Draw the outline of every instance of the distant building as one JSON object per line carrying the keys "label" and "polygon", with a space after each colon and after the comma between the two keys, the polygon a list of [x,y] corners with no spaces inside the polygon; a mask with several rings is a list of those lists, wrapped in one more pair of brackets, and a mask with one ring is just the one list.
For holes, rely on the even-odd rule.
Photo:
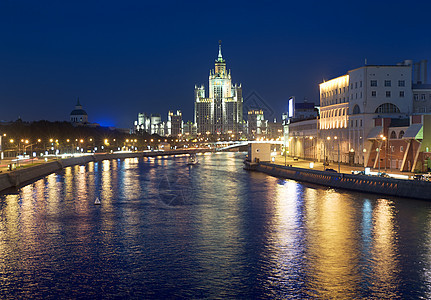
{"label": "distant building", "polygon": [[413,97],[413,114],[431,114],[431,84],[428,84],[427,79],[427,60],[422,60],[419,62],[414,64],[414,80],[412,85]]}
{"label": "distant building", "polygon": [[254,109],[249,111],[248,110],[247,119],[247,134],[248,138],[253,140],[254,139],[262,137],[266,137],[267,133],[267,125],[268,121],[264,119],[264,115],[263,110]]}
{"label": "distant building", "polygon": [[219,50],[218,57],[215,62],[215,66],[214,70],[210,70],[209,79],[209,95],[205,98],[205,89],[203,85],[199,86],[195,86],[195,108],[194,121],[197,126],[197,130],[198,134],[237,134],[242,131],[243,117],[243,106],[242,89],[241,85],[232,85],[231,80],[231,73],[226,70],[226,63],[222,56],[221,49],[221,44],[219,44]]}
{"label": "distant building", "polygon": [[191,122],[193,121],[189,121],[183,124],[183,133],[184,135],[193,136],[193,137],[197,135],[197,132],[196,123]]}
{"label": "distant building", "polygon": [[277,120],[275,119],[271,122],[272,121],[267,121],[267,138],[272,139],[277,139],[283,137],[283,127],[282,122],[277,122]]}
{"label": "distant building", "polygon": [[183,127],[182,114],[180,110],[177,110],[176,113],[175,113],[171,111],[168,112],[168,117],[166,133],[167,136],[177,136],[183,133]]}
{"label": "distant building", "polygon": [[86,112],[83,108],[81,104],[80,103],[79,98],[78,96],[77,103],[75,106],[75,108],[70,114],[70,122],[74,124],[84,124],[88,123],[88,116]]}
{"label": "distant building", "polygon": [[151,131],[151,118],[145,113],[138,113],[138,119],[139,120],[135,121],[135,131],[140,131],[150,133]]}
{"label": "distant building", "polygon": [[151,129],[150,133],[152,134],[156,134],[162,136],[166,135],[165,134],[164,129],[164,123],[162,123],[161,115],[159,114],[151,114],[150,120],[152,121],[150,123]]}

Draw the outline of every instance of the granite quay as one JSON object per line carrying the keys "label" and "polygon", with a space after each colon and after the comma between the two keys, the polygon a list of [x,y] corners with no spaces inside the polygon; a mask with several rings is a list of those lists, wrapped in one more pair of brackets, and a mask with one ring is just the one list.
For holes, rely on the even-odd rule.
{"label": "granite quay", "polygon": [[[323,167],[323,163],[314,163],[309,161],[279,156],[275,158],[273,163],[267,162],[255,162],[245,161],[245,168],[249,170],[263,172],[276,177],[291,179],[298,181],[327,186],[329,187],[392,196],[430,200],[431,188],[431,182],[420,180],[409,180],[414,178],[415,174],[407,172],[391,172],[391,177],[372,176],[368,175],[358,174],[359,171],[363,171],[364,167],[353,167],[344,165],[340,165],[340,173],[334,170],[338,168],[337,164]],[[372,172],[378,170],[370,170]],[[399,179],[404,177],[406,179]]]}

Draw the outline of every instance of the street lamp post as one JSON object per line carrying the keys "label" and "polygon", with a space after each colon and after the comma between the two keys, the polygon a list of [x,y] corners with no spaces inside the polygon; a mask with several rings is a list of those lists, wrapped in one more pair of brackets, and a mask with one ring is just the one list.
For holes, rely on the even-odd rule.
{"label": "street lamp post", "polygon": [[313,140],[313,136],[310,136],[311,144],[311,145],[313,152],[312,159],[314,163],[315,160],[315,149]]}
{"label": "street lamp post", "polygon": [[[325,157],[324,164],[325,168],[323,169],[326,169],[326,166],[328,163],[327,155],[330,153],[325,153]],[[329,145],[329,142],[331,138],[331,137],[328,136],[327,139]],[[325,145],[326,146],[325,149],[329,146]],[[325,151],[328,152],[330,151]]]}
{"label": "street lamp post", "polygon": [[338,141],[338,160],[337,158],[338,162],[338,173],[340,173],[340,146],[339,141],[336,135],[334,138],[334,139]]}
{"label": "street lamp post", "polygon": [[[379,147],[377,148],[378,152],[378,172],[380,176],[380,162],[381,156],[380,158],[381,147],[383,143],[386,139],[386,137],[382,135],[380,135],[381,141]],[[385,158],[386,160],[386,157]]]}

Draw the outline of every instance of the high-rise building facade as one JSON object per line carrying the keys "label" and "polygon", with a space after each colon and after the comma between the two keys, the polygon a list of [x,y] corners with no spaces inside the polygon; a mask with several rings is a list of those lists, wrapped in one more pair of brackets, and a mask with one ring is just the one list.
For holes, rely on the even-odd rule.
{"label": "high-rise building facade", "polygon": [[232,85],[231,78],[231,73],[226,68],[226,61],[223,59],[221,51],[221,44],[219,44],[219,51],[217,60],[215,62],[215,68],[210,70],[209,79],[209,94],[207,98],[205,96],[205,89],[203,85],[199,86],[195,86],[195,108],[194,121],[197,126],[197,134],[228,134],[232,133],[236,134],[242,130],[243,116],[243,106],[242,89],[241,84]]}

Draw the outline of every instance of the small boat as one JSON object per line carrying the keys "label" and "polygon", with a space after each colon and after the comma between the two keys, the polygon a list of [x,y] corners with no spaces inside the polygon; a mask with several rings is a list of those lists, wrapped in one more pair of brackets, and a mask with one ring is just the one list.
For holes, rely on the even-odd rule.
{"label": "small boat", "polygon": [[101,203],[100,199],[97,197],[95,200],[94,204],[96,205],[100,205]]}
{"label": "small boat", "polygon": [[198,163],[198,160],[195,154],[191,154],[189,157],[187,164],[188,165],[194,165]]}

